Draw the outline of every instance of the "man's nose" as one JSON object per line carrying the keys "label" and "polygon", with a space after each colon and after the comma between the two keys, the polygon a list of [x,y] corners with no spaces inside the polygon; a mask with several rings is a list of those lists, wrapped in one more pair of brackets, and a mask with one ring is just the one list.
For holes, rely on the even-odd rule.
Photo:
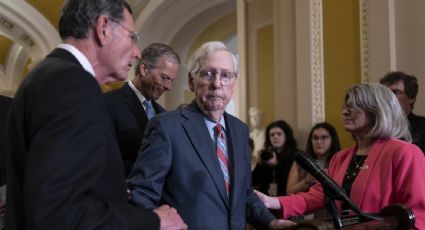
{"label": "man's nose", "polygon": [[132,49],[133,51],[133,57],[137,58],[135,59],[139,59],[141,58],[141,54],[140,50],[137,45],[134,45]]}
{"label": "man's nose", "polygon": [[165,81],[164,80],[163,85],[166,91],[167,89],[167,91],[171,90],[172,86],[171,81]]}
{"label": "man's nose", "polygon": [[222,86],[221,77],[217,72],[216,77],[215,75],[212,81],[212,85],[216,88],[220,88]]}

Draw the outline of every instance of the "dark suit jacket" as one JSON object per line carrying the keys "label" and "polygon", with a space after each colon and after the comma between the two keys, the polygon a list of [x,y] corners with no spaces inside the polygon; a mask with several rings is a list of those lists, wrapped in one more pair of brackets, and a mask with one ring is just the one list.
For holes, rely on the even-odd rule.
{"label": "dark suit jacket", "polygon": [[12,98],[0,95],[0,186],[4,185],[6,182],[6,123],[8,111],[12,101]]}
{"label": "dark suit jacket", "polygon": [[412,113],[411,112],[408,116],[408,120],[410,125],[410,129],[413,141],[412,143],[416,145],[421,149],[424,154],[425,152],[425,117],[416,115]]}
{"label": "dark suit jacket", "polygon": [[[137,96],[126,82],[121,88],[105,94],[106,101],[108,108],[109,114],[118,138],[118,141],[122,156],[123,164],[124,162],[125,175],[128,176],[136,160],[138,151],[142,142],[144,130],[148,120],[146,113],[140,101]],[[166,110],[153,100],[152,104],[157,114],[165,111]]]}
{"label": "dark suit jacket", "polygon": [[103,96],[95,78],[83,69],[76,59],[65,49],[55,49],[36,67],[31,72],[21,85],[16,95],[10,111],[10,124],[9,135],[10,153],[8,161],[6,216],[6,226],[7,230],[20,229],[138,229],[144,227],[148,229],[158,229],[159,223],[158,218],[155,214],[130,206],[127,201],[126,187],[119,149],[108,118]]}
{"label": "dark suit jacket", "polygon": [[215,150],[215,146],[211,138],[204,120],[204,116],[194,101],[191,105],[174,111],[163,113],[153,118],[148,124],[143,143],[129,181],[135,188],[132,194],[135,203],[146,208],[153,208],[161,204],[165,203],[176,208],[189,228],[203,230],[214,229],[227,230],[225,229],[241,230],[245,228],[247,218],[265,225],[274,218],[254,193],[251,188],[250,159],[248,148],[248,129],[244,123],[225,112],[226,135],[229,151],[231,182],[230,200],[224,186],[224,181]]}

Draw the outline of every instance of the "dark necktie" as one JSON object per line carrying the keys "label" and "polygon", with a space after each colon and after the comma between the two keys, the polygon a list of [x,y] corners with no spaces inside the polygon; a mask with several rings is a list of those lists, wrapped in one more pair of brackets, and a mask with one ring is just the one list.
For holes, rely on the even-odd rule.
{"label": "dark necktie", "polygon": [[216,146],[216,150],[217,156],[219,160],[220,166],[223,173],[225,186],[227,194],[229,195],[230,189],[230,180],[229,171],[228,158],[228,154],[225,136],[221,126],[222,125],[218,124],[215,127]]}
{"label": "dark necktie", "polygon": [[155,115],[155,112],[153,107],[151,101],[147,100],[145,100],[144,99],[143,104],[145,107],[145,111],[147,116],[149,120]]}

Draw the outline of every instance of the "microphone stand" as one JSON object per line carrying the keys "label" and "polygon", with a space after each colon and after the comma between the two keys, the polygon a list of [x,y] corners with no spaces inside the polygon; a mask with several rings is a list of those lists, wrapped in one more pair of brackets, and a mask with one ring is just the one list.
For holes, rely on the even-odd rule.
{"label": "microphone stand", "polygon": [[300,166],[317,179],[318,182],[322,184],[323,189],[325,197],[325,204],[330,213],[332,214],[335,226],[339,229],[338,226],[342,226],[342,222],[335,204],[335,200],[339,200],[347,203],[350,209],[359,215],[359,218],[363,218],[367,220],[382,220],[383,218],[368,214],[361,211],[356,204],[354,204],[346,194],[344,190],[332,179],[318,166],[308,157],[301,153],[297,153],[294,157],[295,160]]}
{"label": "microphone stand", "polygon": [[341,216],[338,210],[336,205],[336,201],[333,197],[331,193],[326,189],[324,189],[325,203],[326,208],[328,211],[332,216],[332,220],[335,227],[338,230],[342,229],[343,225],[341,218]]}

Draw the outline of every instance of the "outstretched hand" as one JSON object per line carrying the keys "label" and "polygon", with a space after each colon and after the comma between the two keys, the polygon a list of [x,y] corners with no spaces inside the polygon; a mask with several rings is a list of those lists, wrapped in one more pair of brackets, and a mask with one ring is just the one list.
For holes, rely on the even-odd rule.
{"label": "outstretched hand", "polygon": [[280,209],[281,207],[280,203],[277,197],[272,197],[268,196],[263,193],[260,192],[256,190],[254,190],[255,193],[258,197],[264,204],[268,209]]}

